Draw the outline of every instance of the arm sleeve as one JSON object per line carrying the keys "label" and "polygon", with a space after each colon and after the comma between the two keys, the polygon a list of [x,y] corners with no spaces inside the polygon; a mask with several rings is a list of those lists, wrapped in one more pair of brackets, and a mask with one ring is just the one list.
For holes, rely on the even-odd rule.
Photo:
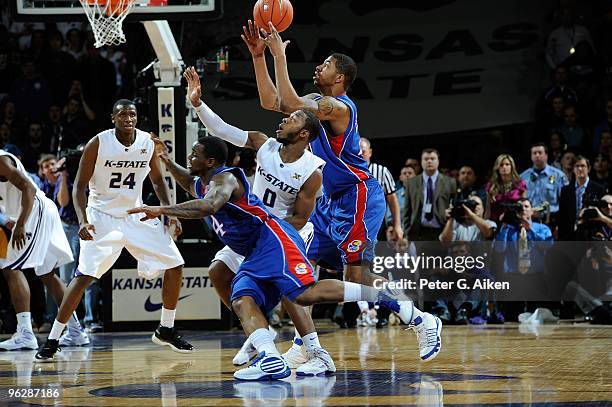
{"label": "arm sleeve", "polygon": [[231,143],[239,147],[244,147],[248,140],[248,132],[240,129],[225,122],[203,102],[202,102],[200,106],[195,109],[200,120],[206,127],[209,132],[213,135]]}

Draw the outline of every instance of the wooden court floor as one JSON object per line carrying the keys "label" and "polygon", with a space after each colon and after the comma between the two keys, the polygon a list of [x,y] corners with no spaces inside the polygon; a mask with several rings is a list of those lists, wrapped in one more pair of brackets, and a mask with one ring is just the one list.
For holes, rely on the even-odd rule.
{"label": "wooden court floor", "polygon": [[[298,405],[303,406],[425,405],[432,406],[467,405],[542,406],[546,405],[599,406],[612,405],[612,327],[596,327],[588,325],[548,325],[531,329],[509,324],[501,326],[475,327],[444,327],[442,352],[433,362],[419,363],[414,334],[396,327],[379,330],[372,328],[359,328],[351,330],[321,329],[321,341],[334,356],[339,371],[334,377],[297,379],[293,376],[283,381],[268,383],[240,383],[233,380],[231,359],[244,337],[241,332],[184,332],[197,348],[193,354],[181,355],[150,343],[150,333],[95,334],[91,347],[64,349],[56,361],[50,364],[33,364],[34,351],[8,352],[0,353],[0,405],[123,406],[205,406],[209,405],[258,406]],[[8,398],[10,388],[59,389],[61,398]],[[279,349],[283,351],[289,346],[292,332],[285,328],[280,335]]]}

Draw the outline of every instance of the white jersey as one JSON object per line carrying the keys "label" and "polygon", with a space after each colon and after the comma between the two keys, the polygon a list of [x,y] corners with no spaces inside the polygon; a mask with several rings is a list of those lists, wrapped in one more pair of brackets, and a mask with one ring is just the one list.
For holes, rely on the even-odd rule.
{"label": "white jersey", "polygon": [[137,129],[134,143],[128,147],[120,143],[115,134],[115,129],[109,129],[98,134],[99,145],[97,158],[94,171],[89,184],[90,193],[87,206],[115,217],[126,217],[128,209],[142,205],[142,189],[143,183],[150,171],[150,162],[154,152],[154,144],[148,133]]}
{"label": "white jersey", "polygon": [[[5,214],[14,220],[19,217],[21,210],[21,202],[22,192],[14,185],[6,179],[0,179],[0,207]],[[19,159],[13,155],[5,151],[0,149],[0,156],[7,156],[11,158],[18,171],[23,174],[28,181],[36,188],[36,196],[45,197],[44,192],[42,192],[30,177],[28,173]]]}
{"label": "white jersey", "polygon": [[306,149],[298,160],[292,163],[284,163],[280,156],[280,150],[283,145],[273,138],[269,138],[260,148],[257,153],[257,166],[252,191],[269,208],[272,213],[282,219],[293,215],[295,201],[302,186],[315,170],[324,167],[325,161]]}

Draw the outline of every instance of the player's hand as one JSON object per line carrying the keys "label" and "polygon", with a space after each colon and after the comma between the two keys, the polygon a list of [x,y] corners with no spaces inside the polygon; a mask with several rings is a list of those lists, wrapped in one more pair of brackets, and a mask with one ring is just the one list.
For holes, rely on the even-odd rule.
{"label": "player's hand", "polygon": [[171,234],[173,240],[176,240],[182,233],[182,227],[181,223],[178,218],[174,217],[166,217],[165,222],[166,231]]}
{"label": "player's hand", "polygon": [[146,221],[151,219],[155,219],[162,215],[163,215],[161,207],[157,206],[149,206],[145,205],[140,207],[131,209],[126,212],[129,214],[143,213],[145,216],[140,219],[140,221]]}
{"label": "player's hand", "polygon": [[151,140],[154,142],[154,151],[155,155],[164,161],[166,161],[170,160],[169,150],[168,149],[166,145],[155,133],[151,132],[150,135]]}
{"label": "player's hand", "polygon": [[250,52],[253,58],[259,57],[263,56],[266,46],[262,38],[259,36],[257,28],[250,19],[249,21],[248,19],[247,26],[242,26],[244,34],[241,35],[242,40],[244,41]]}
{"label": "player's hand", "polygon": [[192,105],[197,108],[201,105],[201,99],[200,101],[202,95],[200,78],[193,66],[187,68],[182,76],[186,79],[188,86],[187,95]]}
{"label": "player's hand", "polygon": [[87,224],[82,225],[79,231],[79,238],[83,240],[94,240],[92,233],[94,234],[96,233],[95,226],[87,223]]}
{"label": "player's hand", "polygon": [[290,41],[283,41],[280,35],[271,22],[269,22],[270,33],[269,34],[264,30],[260,28],[260,33],[266,46],[270,49],[271,54],[275,57],[278,57],[285,54],[285,50]]}
{"label": "player's hand", "polygon": [[25,246],[26,241],[26,237],[25,228],[23,224],[17,223],[14,227],[12,231],[12,240],[13,238],[12,245],[13,249],[20,250]]}

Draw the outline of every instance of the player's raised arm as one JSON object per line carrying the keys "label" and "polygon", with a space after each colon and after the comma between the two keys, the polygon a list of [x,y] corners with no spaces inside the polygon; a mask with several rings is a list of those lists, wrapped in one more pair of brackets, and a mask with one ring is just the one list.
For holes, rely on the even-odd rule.
{"label": "player's raised arm", "polygon": [[234,175],[230,173],[221,173],[212,177],[211,182],[212,185],[204,198],[193,200],[176,205],[166,206],[145,206],[128,210],[128,214],[141,213],[146,215],[141,220],[153,219],[162,215],[173,216],[180,218],[191,219],[201,219],[216,213],[222,206],[232,199],[233,194],[241,188],[240,184]]}
{"label": "player's raised arm", "polygon": [[269,74],[265,57],[265,50],[266,46],[262,39],[259,35],[255,26],[251,20],[248,20],[247,26],[243,26],[243,33],[241,37],[247,46],[252,56],[260,102],[261,106],[267,110],[279,111],[278,94],[276,87]]}
{"label": "player's raised arm", "polygon": [[97,136],[89,141],[85,147],[80,161],[73,188],[73,202],[78,220],[80,229],[79,233],[79,237],[84,240],[93,240],[91,232],[95,233],[95,227],[88,222],[86,211],[88,197],[87,191],[89,182],[93,174],[98,155],[99,141]]}
{"label": "player's raised arm", "polygon": [[288,114],[301,109],[308,110],[316,114],[319,119],[328,121],[341,120],[347,121],[350,116],[350,112],[347,106],[333,97],[329,96],[325,96],[315,99],[311,95],[300,97],[295,90],[291,83],[289,75],[285,50],[290,41],[283,41],[278,32],[270,22],[270,27],[271,33],[267,34],[262,29],[261,32],[265,43],[274,57],[274,61],[276,82],[279,100],[279,110]]}
{"label": "player's raised arm", "polygon": [[200,79],[197,73],[193,67],[189,67],[184,71],[184,76],[188,84],[187,94],[201,121],[206,127],[211,134],[235,145],[239,147],[245,147],[257,150],[266,142],[268,138],[264,133],[257,131],[246,131],[229,124],[224,121],[201,100],[202,93]]}
{"label": "player's raised arm", "polygon": [[16,222],[12,232],[13,240],[13,248],[20,250],[26,244],[25,225],[31,213],[34,202],[34,197],[36,193],[36,188],[30,180],[16,168],[9,156],[2,156],[0,159],[0,176],[4,177],[9,182],[21,191],[21,207],[20,214]]}
{"label": "player's raised arm", "polygon": [[322,172],[318,169],[311,174],[298,193],[295,202],[293,215],[284,219],[287,222],[293,226],[297,230],[302,229],[307,222],[315,207],[316,195],[322,184]]}

